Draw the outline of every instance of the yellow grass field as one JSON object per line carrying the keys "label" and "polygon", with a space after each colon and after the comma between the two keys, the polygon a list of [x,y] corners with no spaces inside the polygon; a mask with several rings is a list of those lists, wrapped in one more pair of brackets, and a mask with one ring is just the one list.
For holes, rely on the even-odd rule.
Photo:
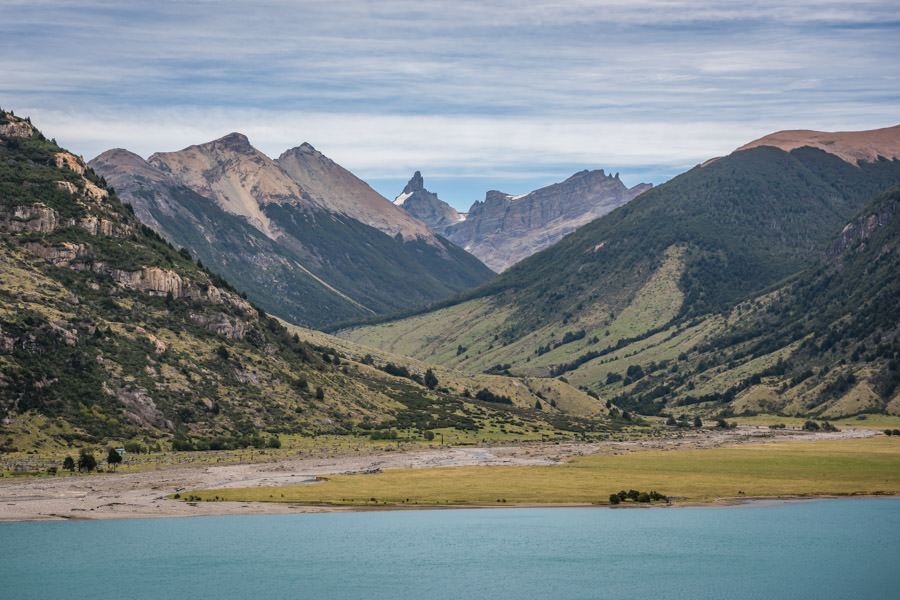
{"label": "yellow grass field", "polygon": [[680,502],[710,502],[721,498],[874,494],[900,494],[900,438],[879,436],[874,438],[826,441],[753,444],[705,450],[640,451],[624,454],[583,457],[559,466],[460,467],[387,471],[381,474],[332,476],[318,483],[292,486],[191,491],[189,500],[271,501],[304,504],[365,505],[461,505],[607,503],[610,494],[621,489],[655,490]]}

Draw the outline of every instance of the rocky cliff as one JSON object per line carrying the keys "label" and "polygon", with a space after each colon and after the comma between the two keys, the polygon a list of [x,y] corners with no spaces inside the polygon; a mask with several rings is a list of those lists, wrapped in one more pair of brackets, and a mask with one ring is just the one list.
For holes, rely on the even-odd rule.
{"label": "rocky cliff", "polygon": [[488,191],[484,201],[474,203],[465,218],[425,189],[421,174],[417,171],[395,202],[425,222],[448,239],[473,254],[495,271],[501,272],[526,257],[553,244],[572,231],[620,206],[651,187],[648,183],[628,188],[615,176],[606,175],[603,170],[588,171],[584,170],[562,182],[519,196],[515,196],[497,191]]}

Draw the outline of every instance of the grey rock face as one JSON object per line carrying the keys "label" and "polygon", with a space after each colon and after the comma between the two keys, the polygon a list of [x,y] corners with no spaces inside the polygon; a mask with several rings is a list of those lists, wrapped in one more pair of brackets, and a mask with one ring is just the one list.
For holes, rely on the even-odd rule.
{"label": "grey rock face", "polygon": [[519,196],[515,196],[494,190],[487,192],[485,200],[474,203],[466,215],[462,215],[425,188],[421,174],[417,171],[395,202],[443,236],[473,254],[493,270],[500,272],[526,257],[555,243],[568,233],[624,204],[651,187],[648,183],[628,188],[621,182],[618,175],[608,175],[602,170],[578,172],[565,181]]}
{"label": "grey rock face", "polygon": [[437,195],[425,189],[423,177],[417,170],[404,188],[403,193],[395,199],[394,203],[402,208],[411,215],[426,224],[439,234],[446,236],[446,229],[462,221],[465,217],[459,213],[451,206],[439,199]]}

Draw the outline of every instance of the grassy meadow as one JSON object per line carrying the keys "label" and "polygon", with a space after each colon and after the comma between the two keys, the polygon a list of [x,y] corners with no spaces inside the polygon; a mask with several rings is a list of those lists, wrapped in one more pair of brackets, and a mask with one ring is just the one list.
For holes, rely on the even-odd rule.
{"label": "grassy meadow", "polygon": [[709,502],[720,498],[873,494],[900,494],[900,438],[880,436],[872,438],[828,441],[750,444],[715,449],[666,451],[642,450],[623,454],[582,457],[560,466],[460,467],[387,471],[381,474],[329,476],[317,484],[237,489],[204,490],[190,493],[190,500],[269,501],[308,504],[358,505],[492,505],[508,503],[607,503],[610,494],[622,490],[656,491],[682,502]]}

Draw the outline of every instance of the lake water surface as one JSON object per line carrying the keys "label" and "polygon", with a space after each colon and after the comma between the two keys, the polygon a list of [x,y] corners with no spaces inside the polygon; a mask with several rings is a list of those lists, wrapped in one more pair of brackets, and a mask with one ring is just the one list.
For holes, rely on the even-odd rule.
{"label": "lake water surface", "polygon": [[758,504],[724,508],[624,509],[515,509],[447,510],[216,517],[78,522],[0,523],[0,598],[137,599],[163,598],[206,599],[254,598],[393,599],[417,598],[444,599],[714,598],[719,599],[900,598],[900,498]]}

